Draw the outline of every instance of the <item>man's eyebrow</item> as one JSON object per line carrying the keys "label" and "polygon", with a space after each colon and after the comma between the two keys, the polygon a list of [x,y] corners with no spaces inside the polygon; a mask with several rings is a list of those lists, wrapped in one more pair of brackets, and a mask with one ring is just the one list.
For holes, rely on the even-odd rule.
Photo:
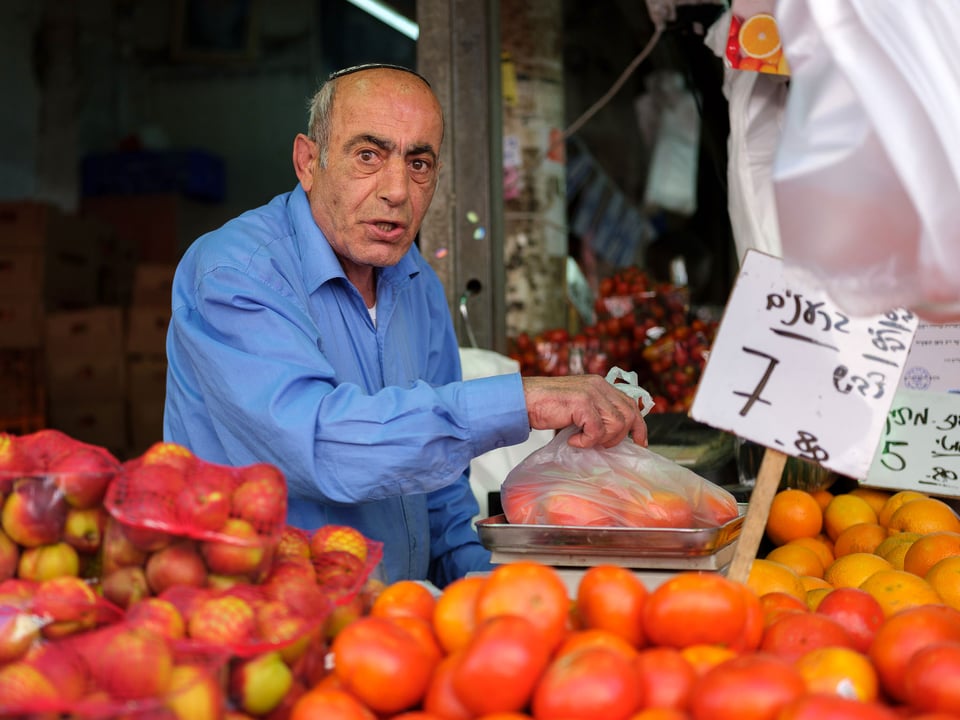
{"label": "man's eyebrow", "polygon": [[[396,150],[396,143],[387,139],[368,134],[360,134],[349,139],[344,145],[345,151],[365,143],[374,145],[385,151],[391,152]],[[431,159],[436,160],[437,155],[433,146],[429,143],[411,146],[407,149],[406,156],[429,155]]]}

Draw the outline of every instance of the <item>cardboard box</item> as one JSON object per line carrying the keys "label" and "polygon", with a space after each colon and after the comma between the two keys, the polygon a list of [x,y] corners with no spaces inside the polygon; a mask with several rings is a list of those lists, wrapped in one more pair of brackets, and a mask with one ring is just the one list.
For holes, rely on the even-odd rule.
{"label": "cardboard box", "polygon": [[46,393],[43,369],[43,351],[39,349],[24,350],[12,349],[0,350],[0,431],[24,434],[40,429],[46,425]]}
{"label": "cardboard box", "polygon": [[176,264],[170,263],[141,263],[135,267],[134,272],[131,303],[135,305],[142,306],[171,306],[172,287]]}
{"label": "cardboard box", "polygon": [[129,403],[129,412],[130,440],[128,452],[128,457],[136,457],[143,454],[152,445],[163,440],[163,421],[164,403],[162,399],[153,399]]}
{"label": "cardboard box", "polygon": [[162,405],[165,399],[166,391],[167,361],[165,355],[147,355],[138,354],[127,356],[127,375],[128,383],[127,396],[131,405],[144,404],[150,405],[158,402]]}
{"label": "cardboard box", "polygon": [[122,308],[113,306],[103,306],[82,310],[54,312],[47,315],[45,326],[45,344],[48,357],[59,355],[122,355],[124,351],[124,314]]}
{"label": "cardboard box", "polygon": [[23,249],[6,249],[0,246],[0,295],[12,298],[41,302],[44,295],[45,271],[45,255],[37,250]]}
{"label": "cardboard box", "polygon": [[127,314],[126,350],[129,354],[165,355],[167,329],[169,324],[171,313],[170,305],[162,306],[129,306]]}
{"label": "cardboard box", "polygon": [[15,349],[33,349],[42,347],[44,336],[44,310],[42,302],[37,299],[33,300],[0,296],[0,348]]}
{"label": "cardboard box", "polygon": [[179,246],[180,198],[173,194],[155,194],[150,195],[110,195],[82,198],[82,214],[86,217],[93,217],[110,225],[118,237],[133,245],[137,262],[174,263],[180,254]]}
{"label": "cardboard box", "polygon": [[46,382],[50,403],[62,403],[124,399],[126,394],[126,357],[121,351],[108,352],[94,354],[76,353],[51,353],[47,355]]}
{"label": "cardboard box", "polygon": [[127,412],[126,400],[121,399],[95,401],[85,401],[66,403],[49,403],[48,407],[50,426],[82,441],[104,447],[119,457],[125,453],[128,445]]}

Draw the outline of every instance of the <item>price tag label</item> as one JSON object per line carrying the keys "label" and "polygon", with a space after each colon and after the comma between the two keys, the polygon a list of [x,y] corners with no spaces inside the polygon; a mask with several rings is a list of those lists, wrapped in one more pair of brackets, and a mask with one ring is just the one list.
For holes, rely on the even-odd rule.
{"label": "price tag label", "polygon": [[852,317],[837,308],[823,290],[786,274],[782,260],[751,249],[745,257],[708,358],[690,413],[693,418],[792,456],[813,460],[836,472],[859,479],[865,478],[871,466],[917,325],[917,318],[907,310],[894,310],[878,315]]}
{"label": "price tag label", "polygon": [[894,397],[873,462],[866,479],[867,485],[895,490],[914,489],[924,493],[936,495],[960,496],[960,395],[951,393],[930,392],[900,388]]}

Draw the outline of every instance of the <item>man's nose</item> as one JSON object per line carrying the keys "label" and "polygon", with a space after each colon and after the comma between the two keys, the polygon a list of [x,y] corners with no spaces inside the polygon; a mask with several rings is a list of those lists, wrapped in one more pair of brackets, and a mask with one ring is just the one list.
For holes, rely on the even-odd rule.
{"label": "man's nose", "polygon": [[405,201],[408,195],[409,187],[409,179],[405,160],[401,157],[391,157],[383,166],[379,174],[379,196],[390,204],[399,204]]}

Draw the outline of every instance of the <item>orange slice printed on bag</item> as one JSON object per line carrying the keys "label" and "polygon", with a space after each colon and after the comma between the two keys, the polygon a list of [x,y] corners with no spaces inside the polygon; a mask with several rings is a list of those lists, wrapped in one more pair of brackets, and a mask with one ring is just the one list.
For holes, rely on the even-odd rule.
{"label": "orange slice printed on bag", "polygon": [[777,24],[775,19],[772,15],[765,13],[758,13],[744,20],[739,32],[739,42],[741,50],[745,56],[761,59],[771,57],[781,49],[781,43]]}

